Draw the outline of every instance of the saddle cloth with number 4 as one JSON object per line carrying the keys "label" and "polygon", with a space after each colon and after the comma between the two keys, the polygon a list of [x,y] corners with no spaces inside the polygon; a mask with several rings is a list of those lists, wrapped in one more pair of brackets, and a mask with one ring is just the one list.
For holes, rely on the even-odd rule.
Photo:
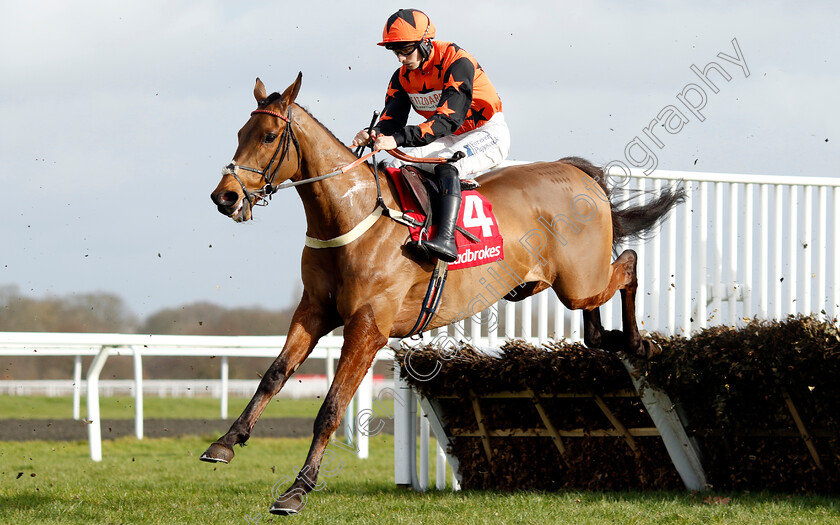
{"label": "saddle cloth with number 4", "polygon": [[[503,242],[491,204],[482,194],[475,190],[462,191],[462,201],[457,222],[458,226],[471,234],[472,239],[456,229],[455,238],[458,249],[458,259],[447,267],[451,270],[466,268],[491,263],[503,258]],[[406,214],[421,222],[426,218],[421,206],[398,169],[387,167],[386,171],[396,187],[402,211]],[[418,240],[422,227],[408,227],[412,240]],[[424,235],[424,239],[434,238],[437,226],[432,224],[428,235]]]}

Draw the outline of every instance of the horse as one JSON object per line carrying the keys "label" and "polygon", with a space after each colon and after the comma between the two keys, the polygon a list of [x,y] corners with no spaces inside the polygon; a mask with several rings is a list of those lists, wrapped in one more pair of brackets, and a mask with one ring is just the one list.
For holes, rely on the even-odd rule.
{"label": "horse", "polygon": [[[301,511],[316,481],[324,451],[375,356],[391,338],[406,337],[414,327],[435,265],[405,248],[409,233],[404,225],[375,214],[378,196],[389,208],[398,207],[394,182],[385,178],[381,186],[371,164],[359,162],[356,155],[296,101],[302,82],[301,73],[283,93],[268,93],[258,77],[253,93],[258,105],[238,134],[238,148],[210,197],[221,213],[240,223],[251,219],[256,206],[267,204],[278,183],[294,184],[305,209],[307,237],[317,241],[304,247],[301,260],[302,296],[291,321],[284,347],[263,376],[252,399],[227,432],[200,457],[204,461],[229,463],[234,457],[233,445],[244,445],[263,410],[312,351],[322,336],[343,325],[343,343],[333,382],[315,420],[312,443],[302,469],[290,487],[269,507],[272,514],[287,515]],[[635,317],[636,253],[626,249],[612,262],[612,251],[618,241],[644,234],[685,196],[681,188],[666,188],[643,205],[621,209],[612,201],[603,170],[582,159],[570,157],[559,160],[506,167],[478,176],[479,192],[491,202],[503,243],[505,272],[519,279],[487,281],[482,265],[451,271],[438,309],[425,329],[446,326],[504,298],[518,301],[550,287],[567,308],[583,310],[585,345],[647,356],[653,349],[639,334]],[[623,330],[604,330],[598,309],[618,291],[621,295]],[[344,239],[343,243],[329,244],[330,239]]]}

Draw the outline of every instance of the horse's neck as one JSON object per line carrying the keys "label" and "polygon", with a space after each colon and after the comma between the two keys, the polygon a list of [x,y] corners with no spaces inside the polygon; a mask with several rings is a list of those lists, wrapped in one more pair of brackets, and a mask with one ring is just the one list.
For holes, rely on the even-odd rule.
{"label": "horse's neck", "polygon": [[[376,184],[372,173],[365,163],[351,170],[318,182],[298,186],[298,192],[303,202],[307,220],[307,234],[320,239],[335,237],[352,229],[373,210],[376,202]],[[330,173],[353,162],[356,158],[345,146],[340,143],[321,125],[311,117],[307,115],[309,121],[305,125],[306,133],[301,133],[298,137],[301,147],[301,179],[307,179]]]}

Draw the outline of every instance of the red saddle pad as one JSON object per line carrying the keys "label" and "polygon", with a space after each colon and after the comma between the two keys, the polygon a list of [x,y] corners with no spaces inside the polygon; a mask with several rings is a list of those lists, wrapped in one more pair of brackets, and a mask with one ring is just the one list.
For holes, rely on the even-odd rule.
{"label": "red saddle pad", "polygon": [[[472,267],[493,262],[503,258],[503,242],[493,210],[492,203],[476,190],[462,191],[462,201],[457,224],[477,238],[476,242],[456,230],[455,238],[459,256],[455,262],[449,264],[450,270]],[[387,168],[387,172],[396,186],[402,211],[420,221],[425,218],[418,203],[396,168]],[[409,227],[412,240],[418,240],[421,227]],[[433,238],[436,233],[436,226],[432,225],[427,238]]]}

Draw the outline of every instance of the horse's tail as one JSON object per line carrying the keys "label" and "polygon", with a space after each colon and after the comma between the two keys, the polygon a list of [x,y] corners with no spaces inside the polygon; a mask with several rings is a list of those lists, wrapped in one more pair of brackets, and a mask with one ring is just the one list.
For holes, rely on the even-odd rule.
{"label": "horse's tail", "polygon": [[[654,191],[639,191],[620,202],[611,202],[613,230],[613,246],[622,240],[643,239],[648,237],[651,229],[675,206],[685,200],[685,189],[680,185],[673,185],[660,191],[657,196]],[[654,199],[642,205],[619,208],[623,204],[636,199],[639,194],[644,195],[654,195]]]}
{"label": "horse's tail", "polygon": [[579,157],[567,157],[559,161],[575,166],[597,181],[610,199],[613,229],[613,246],[623,240],[647,238],[650,231],[673,207],[684,201],[686,196],[684,188],[678,184],[665,188],[652,200],[642,205],[619,208],[624,204],[637,199],[639,195],[655,195],[655,191],[641,191],[629,192],[625,198],[619,202],[614,201],[611,194],[611,190],[606,183],[606,177],[602,169]]}

